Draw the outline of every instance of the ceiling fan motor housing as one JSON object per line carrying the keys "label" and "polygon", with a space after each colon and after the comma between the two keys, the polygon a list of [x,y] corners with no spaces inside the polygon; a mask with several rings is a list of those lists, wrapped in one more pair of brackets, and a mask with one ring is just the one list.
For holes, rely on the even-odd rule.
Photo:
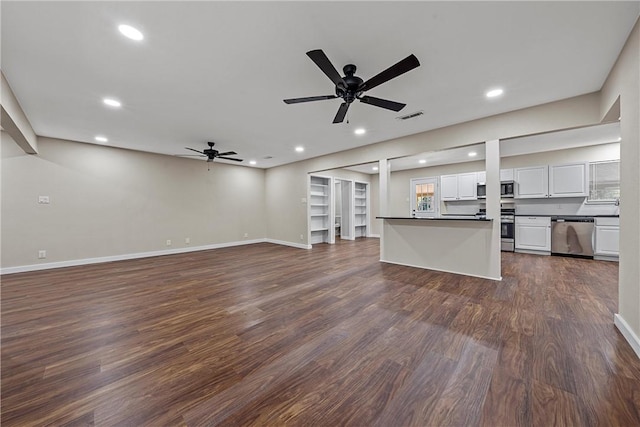
{"label": "ceiling fan motor housing", "polygon": [[336,85],[336,95],[341,98],[347,103],[352,103],[362,92],[358,92],[358,88],[363,84],[363,80],[357,76],[355,76],[355,72],[357,68],[354,64],[348,64],[343,67],[343,71],[345,75],[342,79],[344,83],[344,86],[341,84]]}

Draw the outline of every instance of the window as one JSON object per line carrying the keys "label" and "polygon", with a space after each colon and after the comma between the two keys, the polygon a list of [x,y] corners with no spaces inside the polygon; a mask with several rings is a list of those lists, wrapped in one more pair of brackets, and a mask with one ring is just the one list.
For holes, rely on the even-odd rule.
{"label": "window", "polygon": [[590,177],[588,202],[610,202],[619,200],[620,194],[620,178],[619,159],[612,161],[607,161],[590,163]]}

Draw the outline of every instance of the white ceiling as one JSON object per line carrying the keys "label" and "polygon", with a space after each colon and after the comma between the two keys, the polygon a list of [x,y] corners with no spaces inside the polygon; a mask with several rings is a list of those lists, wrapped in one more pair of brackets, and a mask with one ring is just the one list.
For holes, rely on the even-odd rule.
{"label": "white ceiling", "polygon": [[[207,141],[215,141],[220,151],[236,150],[241,158],[257,160],[257,167],[269,167],[599,90],[640,12],[640,2],[266,2],[17,2],[4,0],[1,4],[1,68],[38,135],[93,143],[97,134],[108,136],[108,145],[172,155],[189,153],[183,147],[204,148]],[[358,65],[357,75],[366,80],[413,52],[422,66],[371,90],[366,94],[408,104],[400,114],[360,103],[350,106],[349,123],[331,124],[341,100],[285,105],[281,99],[334,93],[333,84],[304,53],[320,47],[339,71],[349,62]],[[133,25],[145,34],[143,42],[134,42],[121,36],[116,27],[122,23]],[[120,99],[124,107],[118,110],[105,107],[100,100],[107,95]],[[500,99],[486,100],[483,92],[499,85],[506,91]],[[402,122],[395,117],[423,109],[425,115]],[[356,126],[368,129],[363,137],[352,134]],[[299,144],[306,148],[300,155],[292,149]]]}

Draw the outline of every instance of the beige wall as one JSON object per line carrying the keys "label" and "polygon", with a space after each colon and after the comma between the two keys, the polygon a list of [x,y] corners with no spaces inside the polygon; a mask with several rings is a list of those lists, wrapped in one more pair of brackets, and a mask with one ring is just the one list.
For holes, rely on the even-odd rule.
{"label": "beige wall", "polygon": [[367,163],[386,158],[393,158],[431,151],[461,146],[493,139],[507,138],[560,129],[590,125],[598,123],[600,119],[599,111],[600,99],[599,93],[593,93],[521,110],[515,111],[422,133],[399,138],[338,153],[268,169],[266,173],[267,227],[267,237],[276,240],[308,244],[299,240],[300,233],[306,236],[307,224],[306,207],[299,201],[306,196],[306,176],[308,172],[338,168],[348,165]]}
{"label": "beige wall", "polygon": [[[621,129],[621,190],[620,221],[621,226],[619,284],[619,315],[636,335],[636,340],[640,335],[640,20],[635,26],[620,55],[603,86],[599,113],[604,117],[619,97],[620,103]],[[640,347],[636,351],[640,356]]]}
{"label": "beige wall", "polygon": [[[216,163],[207,171],[207,162],[46,138],[39,138],[39,155],[26,155],[6,133],[2,131],[2,225],[1,268],[148,252],[266,238],[264,183],[264,170]],[[38,204],[39,195],[49,196],[51,203],[47,205]],[[37,256],[40,249],[47,250],[47,259],[39,260]],[[170,248],[166,244],[167,239],[173,240]],[[184,244],[188,236],[191,244]]]}

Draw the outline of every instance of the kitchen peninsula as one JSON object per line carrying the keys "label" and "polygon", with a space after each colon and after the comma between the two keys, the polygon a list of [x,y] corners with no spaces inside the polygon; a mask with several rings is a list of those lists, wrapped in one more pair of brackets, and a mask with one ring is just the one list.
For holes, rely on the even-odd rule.
{"label": "kitchen peninsula", "polygon": [[491,271],[491,257],[500,256],[500,252],[492,247],[493,219],[466,217],[442,217],[424,218],[383,216],[377,218],[383,220],[381,238],[381,261],[396,264],[499,280],[501,274]]}

